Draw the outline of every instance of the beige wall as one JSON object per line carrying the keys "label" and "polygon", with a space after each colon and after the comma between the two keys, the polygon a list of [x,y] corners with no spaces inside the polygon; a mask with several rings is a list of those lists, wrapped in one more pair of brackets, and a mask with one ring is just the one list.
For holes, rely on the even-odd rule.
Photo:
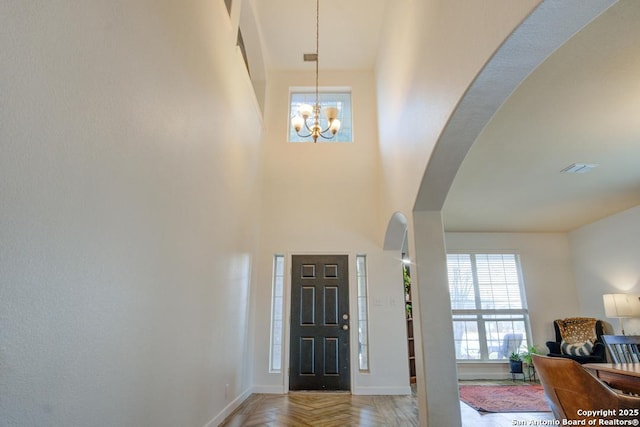
{"label": "beige wall", "polygon": [[[377,149],[376,101],[373,74],[367,71],[321,71],[320,86],[350,87],[352,92],[354,143],[288,143],[289,87],[314,86],[314,73],[273,71],[268,76],[265,116],[264,171],[262,200],[264,225],[261,235],[260,258],[257,265],[260,281],[256,287],[254,380],[257,391],[282,392],[286,384],[284,375],[268,373],[271,283],[273,254],[280,253],[287,255],[311,253],[344,253],[350,255],[352,331],[356,331],[355,288],[355,254],[367,254],[370,300],[370,317],[371,371],[365,374],[354,371],[352,389],[355,393],[369,394],[409,393],[409,379],[400,254],[382,251],[384,233],[378,213],[379,160]],[[357,349],[356,335],[352,334],[352,350]],[[352,353],[355,368],[356,354]]]}
{"label": "beige wall", "polygon": [[449,118],[468,87],[494,52],[540,0],[531,0],[515,2],[500,0],[477,2],[438,0],[420,1],[401,0],[389,2],[389,12],[376,67],[382,183],[382,213],[385,218],[390,218],[394,211],[412,212],[420,183],[433,148]]}
{"label": "beige wall", "polygon": [[[267,74],[264,133],[253,89],[234,45],[241,1],[235,0],[231,21],[222,2],[195,1],[160,5],[149,0],[68,2],[56,0],[41,4],[9,0],[0,5],[0,25],[5,30],[0,47],[6,60],[0,72],[2,103],[0,107],[0,230],[2,238],[0,257],[0,318],[3,336],[0,357],[5,374],[0,379],[0,414],[19,425],[214,425],[255,385],[257,389],[282,390],[284,378],[267,372],[271,258],[274,253],[366,253],[369,258],[372,373],[353,375],[356,392],[405,392],[408,378],[404,327],[399,254],[381,250],[388,219],[396,210],[410,216],[427,160],[456,103],[488,58],[538,1],[393,1],[376,72],[322,72],[321,85],[353,87],[354,144],[287,144],[286,139],[288,86],[312,86],[312,74],[275,71]],[[534,270],[546,268],[546,255],[564,275],[565,244],[553,236],[554,254],[539,255],[547,237],[515,236],[492,244],[518,244],[537,255]],[[432,401],[432,414],[448,406],[431,424],[450,426],[451,394],[442,393],[440,401]],[[595,312],[589,293],[579,286],[582,313]],[[572,241],[597,241],[598,230],[572,235]],[[525,272],[525,281],[545,282],[545,274]],[[592,255],[584,254],[575,273],[580,278]],[[448,319],[445,303],[435,309],[434,317]],[[551,317],[567,308],[555,303],[547,310]],[[545,305],[540,292],[530,297],[529,304]],[[539,325],[534,328],[534,338],[551,333]],[[456,375],[448,375],[446,385],[453,390]],[[565,288],[567,303],[573,290]],[[438,360],[429,369],[438,372]]]}
{"label": "beige wall", "polygon": [[235,31],[222,1],[156,2],[144,0],[114,1],[95,0],[34,2],[7,0],[0,4],[1,99],[0,108],[0,264],[0,318],[2,337],[0,348],[0,424],[27,426],[153,426],[205,426],[251,387],[248,302],[258,235],[261,122],[246,71],[235,49]]}
{"label": "beige wall", "polygon": [[390,18],[378,62],[377,74],[380,127],[379,134],[382,165],[382,213],[390,217],[393,212],[414,210],[410,228],[410,252],[416,257],[421,309],[419,313],[424,352],[424,375],[418,375],[418,393],[427,399],[420,401],[421,425],[460,425],[459,414],[447,404],[457,398],[457,388],[452,386],[456,374],[455,363],[449,358],[428,357],[426,338],[445,347],[453,340],[450,328],[437,328],[437,320],[450,315],[444,261],[435,263],[434,259],[444,260],[443,227],[440,213],[448,192],[467,151],[491,117],[518,84],[549,54],[611,3],[593,2],[515,2],[492,1],[479,3],[434,1],[414,2],[408,0],[390,3]]}
{"label": "beige wall", "polygon": [[[619,319],[606,318],[604,310],[602,295],[612,293],[623,293],[640,295],[640,250],[637,237],[640,236],[640,206],[600,220],[569,233],[569,240],[572,252],[577,287],[582,315],[600,318],[609,323],[610,332],[621,334]],[[624,319],[625,333],[629,335],[640,335],[640,319]]]}
{"label": "beige wall", "polygon": [[[409,215],[413,210],[426,165],[446,124],[468,87],[494,52],[537,4],[539,0],[516,2],[503,1],[473,2],[434,0],[420,2],[402,0],[389,3],[389,11],[376,71],[381,167],[381,211],[383,218],[390,218],[396,210]],[[454,361],[446,357],[427,357],[428,345],[435,343],[447,356],[453,347],[451,327],[438,327],[441,319],[450,318],[441,217],[439,212],[419,212],[409,220],[410,252],[418,262],[416,272],[420,294],[420,319],[425,350],[424,368],[418,379],[421,425],[450,426],[460,425],[459,411],[450,403],[457,400],[457,375]],[[458,150],[452,148],[453,158]],[[446,170],[448,176],[456,171]]]}

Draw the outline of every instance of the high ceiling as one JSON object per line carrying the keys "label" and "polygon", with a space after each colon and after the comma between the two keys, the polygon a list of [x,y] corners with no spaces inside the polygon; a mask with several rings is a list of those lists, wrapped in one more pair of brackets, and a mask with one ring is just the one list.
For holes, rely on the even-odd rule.
{"label": "high ceiling", "polygon": [[[464,161],[449,193],[443,211],[446,229],[464,231],[569,231],[615,213],[640,204],[640,42],[640,2],[633,0],[621,0],[565,44],[529,76],[503,105],[477,139]],[[561,170],[574,163],[599,164],[591,172],[583,174],[561,174]]]}
{"label": "high ceiling", "polygon": [[[319,27],[319,67],[326,69],[370,69],[374,67],[387,0],[322,0],[318,3],[320,8]],[[269,68],[286,70],[311,69],[315,68],[315,63],[304,63],[302,55],[306,53],[314,53],[316,49],[316,0],[253,0],[264,43],[265,56]]]}
{"label": "high ceiling", "polygon": [[[524,81],[495,115],[475,142],[456,177],[443,209],[444,224],[448,231],[510,231],[543,232],[569,231],[620,211],[640,204],[640,125],[640,0],[621,0],[565,44]],[[320,6],[320,68],[335,69],[371,69],[374,65],[387,0],[322,0]],[[266,53],[267,67],[277,69],[310,69],[314,64],[303,63],[301,54],[315,51],[315,0],[273,0],[254,2]],[[599,164],[593,171],[585,174],[561,174],[560,170],[574,163]]]}

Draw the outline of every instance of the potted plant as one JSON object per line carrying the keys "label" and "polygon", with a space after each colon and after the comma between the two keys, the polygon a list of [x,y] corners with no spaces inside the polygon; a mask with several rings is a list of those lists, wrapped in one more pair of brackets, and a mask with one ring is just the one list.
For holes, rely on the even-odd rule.
{"label": "potted plant", "polygon": [[520,354],[516,353],[517,352],[512,352],[509,357],[510,365],[510,373],[523,373],[523,363]]}
{"label": "potted plant", "polygon": [[533,366],[532,361],[532,355],[535,354],[540,354],[536,347],[533,345],[526,350],[528,351],[523,352],[520,354],[521,358],[524,363],[525,364],[529,366]]}
{"label": "potted plant", "polygon": [[535,378],[535,368],[532,362],[532,354],[540,354],[536,347],[533,345],[529,347],[526,351],[520,354],[522,361],[527,365],[528,375],[529,378]]}

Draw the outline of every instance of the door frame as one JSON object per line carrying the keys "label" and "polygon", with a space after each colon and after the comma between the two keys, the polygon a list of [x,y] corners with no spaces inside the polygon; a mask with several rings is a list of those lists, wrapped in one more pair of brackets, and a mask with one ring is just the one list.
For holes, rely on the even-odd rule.
{"label": "door frame", "polygon": [[359,366],[357,362],[358,358],[357,348],[358,348],[357,334],[351,333],[357,326],[359,320],[357,316],[357,297],[356,256],[360,252],[346,251],[304,251],[284,252],[285,258],[284,268],[285,272],[284,289],[283,293],[284,297],[284,312],[285,316],[283,328],[283,368],[282,372],[283,378],[283,390],[285,394],[289,393],[290,346],[291,330],[291,281],[292,255],[344,255],[348,256],[348,260],[349,272],[348,276],[349,306],[349,314],[350,320],[349,327],[350,333],[349,337],[350,351],[350,392],[352,395],[355,388],[355,376]]}

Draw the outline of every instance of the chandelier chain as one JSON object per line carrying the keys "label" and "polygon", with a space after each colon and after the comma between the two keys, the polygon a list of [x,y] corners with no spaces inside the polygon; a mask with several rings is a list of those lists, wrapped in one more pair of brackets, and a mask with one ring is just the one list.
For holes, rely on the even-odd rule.
{"label": "chandelier chain", "polygon": [[[331,106],[325,106],[324,111],[328,123],[326,129],[323,129],[320,122],[320,114],[321,110],[319,96],[319,0],[316,0],[316,31],[315,70],[315,105],[303,104],[299,105],[299,114],[292,118],[292,125],[298,135],[303,138],[312,137],[314,144],[319,137],[326,139],[332,139],[340,129],[340,121],[337,117],[339,112],[338,108]],[[302,128],[306,129],[301,133]]]}
{"label": "chandelier chain", "polygon": [[319,84],[319,27],[319,0],[316,0],[316,105],[315,107],[317,111],[319,108],[319,88],[318,90]]}

